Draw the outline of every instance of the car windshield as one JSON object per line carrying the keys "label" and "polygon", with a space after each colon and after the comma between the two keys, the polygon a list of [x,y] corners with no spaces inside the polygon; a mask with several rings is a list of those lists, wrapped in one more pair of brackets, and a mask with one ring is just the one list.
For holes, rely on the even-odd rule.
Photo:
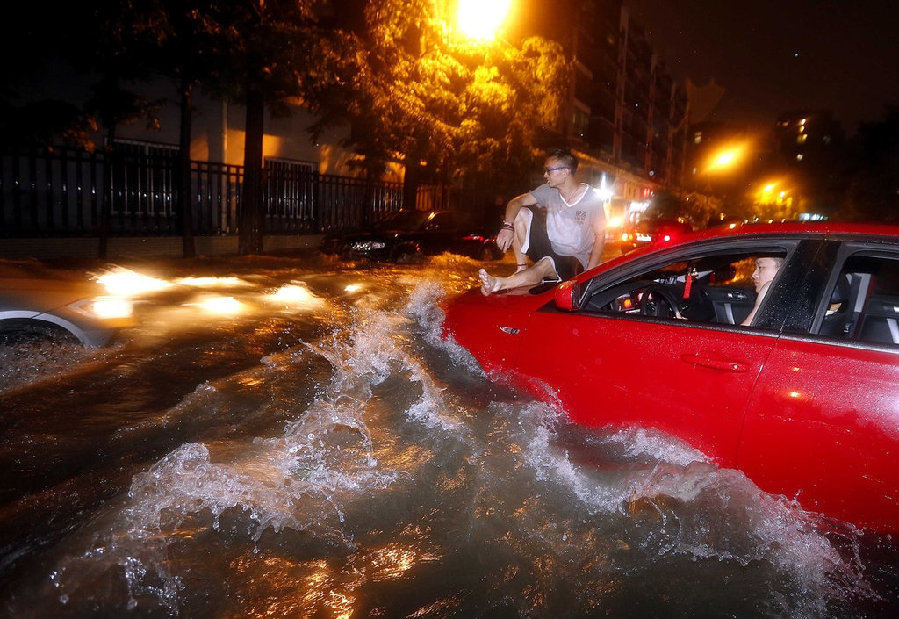
{"label": "car windshield", "polygon": [[431,212],[413,211],[399,211],[388,216],[376,224],[376,229],[381,230],[417,230],[430,218]]}

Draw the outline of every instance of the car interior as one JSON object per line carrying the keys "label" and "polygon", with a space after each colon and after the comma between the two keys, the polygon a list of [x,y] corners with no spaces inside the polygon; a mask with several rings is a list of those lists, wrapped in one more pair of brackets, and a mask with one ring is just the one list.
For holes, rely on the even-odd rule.
{"label": "car interior", "polygon": [[613,286],[590,294],[583,306],[586,311],[620,313],[719,324],[738,325],[745,319],[755,303],[756,295],[751,277],[755,266],[755,260],[760,254],[730,254],[715,256],[709,256],[674,263],[646,272]]}
{"label": "car interior", "polygon": [[890,345],[899,345],[899,259],[860,254],[848,257],[831,289],[830,302],[818,331],[819,335],[845,340]]}
{"label": "car interior", "polygon": [[[594,287],[595,282],[588,282],[580,305],[582,311],[670,319],[726,325],[739,325],[749,314],[757,297],[752,279],[756,259],[762,256],[786,256],[786,251],[735,253],[704,256],[653,267],[611,285]],[[860,252],[846,258],[829,288],[829,301],[813,333],[823,338],[899,347],[899,258],[893,255]]]}

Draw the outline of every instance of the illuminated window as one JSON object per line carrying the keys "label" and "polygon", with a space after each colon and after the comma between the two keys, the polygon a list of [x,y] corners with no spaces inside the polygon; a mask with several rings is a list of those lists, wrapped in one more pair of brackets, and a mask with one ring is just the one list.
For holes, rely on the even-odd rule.
{"label": "illuminated window", "polygon": [[701,132],[695,132],[693,140],[695,145],[696,144],[700,144],[702,141],[702,136]]}
{"label": "illuminated window", "polygon": [[796,157],[796,161],[802,161],[803,159],[803,154],[797,154]]}
{"label": "illuminated window", "polygon": [[799,135],[798,134],[796,142],[799,144],[804,144],[807,140],[808,136],[809,135],[804,133]]}

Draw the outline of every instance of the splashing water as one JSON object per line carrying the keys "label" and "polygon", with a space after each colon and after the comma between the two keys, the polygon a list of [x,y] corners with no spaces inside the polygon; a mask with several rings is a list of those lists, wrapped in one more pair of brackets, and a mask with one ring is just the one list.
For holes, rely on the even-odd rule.
{"label": "splashing water", "polygon": [[442,282],[400,274],[384,283],[407,291],[354,301],[342,325],[321,336],[301,338],[250,367],[212,381],[184,396],[165,416],[168,427],[196,417],[222,428],[241,425],[229,408],[252,411],[255,431],[222,431],[207,440],[183,442],[133,477],[127,491],[54,549],[49,579],[32,581],[6,608],[40,614],[114,614],[128,608],[146,613],[221,616],[480,616],[498,614],[541,617],[703,614],[812,617],[851,613],[855,603],[873,597],[853,548],[851,531],[843,536],[850,553],[816,528],[816,521],[790,501],[762,493],[738,471],[718,469],[700,453],[670,437],[639,428],[599,430],[573,427],[558,410],[490,383],[473,358],[460,346],[440,338]]}

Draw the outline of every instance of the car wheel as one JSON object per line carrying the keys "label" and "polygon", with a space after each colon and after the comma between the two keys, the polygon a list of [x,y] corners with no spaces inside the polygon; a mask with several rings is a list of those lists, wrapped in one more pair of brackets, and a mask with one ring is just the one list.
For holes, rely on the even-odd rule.
{"label": "car wheel", "polygon": [[62,344],[79,344],[79,340],[74,334],[55,324],[45,321],[17,319],[0,322],[0,345],[13,345],[21,343],[36,341],[47,341]]}

